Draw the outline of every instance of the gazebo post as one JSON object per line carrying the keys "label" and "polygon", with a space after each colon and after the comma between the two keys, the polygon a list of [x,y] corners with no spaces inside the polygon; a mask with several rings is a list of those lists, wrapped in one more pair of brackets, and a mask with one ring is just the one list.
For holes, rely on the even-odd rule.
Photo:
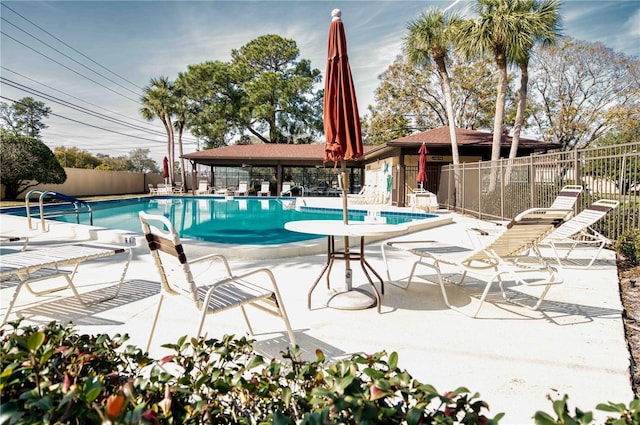
{"label": "gazebo post", "polygon": [[278,197],[281,193],[281,191],[283,180],[283,169],[281,164],[277,164],[276,179],[276,189],[275,193],[276,193]]}

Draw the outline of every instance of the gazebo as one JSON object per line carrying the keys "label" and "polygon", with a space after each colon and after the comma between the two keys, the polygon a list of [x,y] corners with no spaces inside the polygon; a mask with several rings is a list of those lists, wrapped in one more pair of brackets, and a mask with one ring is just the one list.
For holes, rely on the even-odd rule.
{"label": "gazebo", "polygon": [[[181,156],[192,164],[192,187],[197,187],[197,165],[209,166],[211,171],[211,179],[214,180],[214,167],[236,167],[240,168],[259,167],[273,168],[273,177],[276,181],[278,194],[280,193],[285,177],[285,169],[290,168],[312,169],[323,168],[334,168],[334,163],[324,163],[324,144],[258,144],[232,145],[195,152]],[[364,163],[362,159],[357,161],[348,161],[347,166],[350,171],[352,190],[361,185],[364,174]],[[367,146],[364,153],[373,148],[373,146]],[[355,181],[356,174],[359,180]],[[359,174],[356,170],[360,170]]]}

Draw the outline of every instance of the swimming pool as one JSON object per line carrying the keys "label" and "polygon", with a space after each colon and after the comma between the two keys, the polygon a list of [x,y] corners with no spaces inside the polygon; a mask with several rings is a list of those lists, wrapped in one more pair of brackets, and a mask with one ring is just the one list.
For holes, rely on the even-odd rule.
{"label": "swimming pool", "polygon": [[[93,213],[93,225],[111,229],[118,229],[137,233],[141,232],[138,211],[165,215],[175,226],[181,237],[216,243],[240,245],[260,245],[279,244],[302,241],[317,238],[313,235],[287,231],[284,227],[285,222],[297,220],[342,220],[342,209],[333,208],[295,207],[295,198],[245,198],[239,197],[231,199],[206,197],[145,197],[117,200],[90,202]],[[382,211],[380,215],[390,224],[404,223],[437,216],[424,213],[396,213]],[[367,214],[367,210],[350,210],[349,221],[364,221]],[[3,212],[25,216],[25,208],[14,208]],[[55,219],[75,223],[76,215],[63,215]],[[89,225],[89,217],[81,214],[80,223]]]}

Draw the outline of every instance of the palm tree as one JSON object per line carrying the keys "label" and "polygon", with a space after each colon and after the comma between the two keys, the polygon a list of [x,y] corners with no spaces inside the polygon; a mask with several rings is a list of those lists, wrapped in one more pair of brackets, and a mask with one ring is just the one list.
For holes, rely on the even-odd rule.
{"label": "palm tree", "polygon": [[477,20],[470,20],[463,22],[457,35],[457,47],[469,57],[480,57],[488,52],[492,52],[498,71],[498,79],[491,154],[492,168],[490,178],[489,191],[495,190],[497,169],[496,162],[500,156],[507,88],[507,69],[509,58],[509,50],[513,46],[524,46],[531,38],[530,32],[522,30],[528,25],[530,4],[533,0],[477,0],[476,9],[478,16]]}
{"label": "palm tree", "polygon": [[172,123],[173,103],[173,83],[165,76],[151,79],[149,85],[144,88],[141,100],[143,106],[139,109],[141,114],[146,120],[151,121],[155,118],[160,119],[167,133],[167,154],[169,161],[169,178],[171,185],[175,181],[173,168],[174,160],[174,136]]}
{"label": "palm tree", "polygon": [[448,52],[453,42],[455,29],[463,21],[457,14],[447,14],[435,8],[429,10],[408,25],[408,35],[404,42],[404,49],[409,63],[420,66],[434,62],[438,70],[445,95],[445,102],[449,127],[453,161],[455,170],[454,185],[456,194],[458,194],[459,177],[458,172],[459,156],[456,133],[456,127],[450,81],[446,64]]}
{"label": "palm tree", "polygon": [[512,47],[509,51],[509,56],[511,60],[517,64],[520,70],[520,87],[518,93],[518,101],[512,137],[512,142],[509,155],[509,159],[514,159],[517,155],[518,145],[523,122],[524,122],[524,111],[526,107],[528,79],[528,66],[533,48],[536,43],[542,43],[545,45],[552,45],[560,35],[560,17],[559,10],[560,4],[558,0],[532,0],[528,2],[530,9],[529,17],[522,27],[521,31],[528,33],[529,38],[521,38],[522,44]]}
{"label": "palm tree", "polygon": [[172,95],[173,99],[174,110],[176,115],[176,120],[174,123],[174,127],[178,132],[178,138],[179,160],[181,176],[181,181],[186,188],[186,175],[184,159],[182,158],[183,154],[183,147],[182,138],[187,121],[188,107],[188,102],[185,90],[185,86],[187,83],[186,78],[184,73],[180,73],[176,81]]}

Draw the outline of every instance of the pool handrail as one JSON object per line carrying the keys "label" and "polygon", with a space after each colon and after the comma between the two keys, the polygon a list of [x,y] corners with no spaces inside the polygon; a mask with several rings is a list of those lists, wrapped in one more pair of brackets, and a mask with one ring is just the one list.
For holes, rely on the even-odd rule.
{"label": "pool handrail", "polygon": [[[69,203],[73,204],[74,209],[72,212],[64,213],[59,211],[54,214],[58,216],[69,214],[75,214],[76,218],[76,223],[80,224],[80,213],[84,212],[89,214],[90,221],[90,225],[93,225],[93,212],[89,203],[71,196],[60,193],[59,192],[34,189],[34,190],[29,191],[25,197],[25,205],[28,227],[31,231],[37,229],[37,224],[32,226],[31,215],[31,207],[30,203],[32,194],[40,194],[38,200],[38,204],[41,223],[41,228],[43,232],[48,232],[49,230],[44,218],[54,216],[52,215],[47,216],[44,211],[44,201],[47,196],[69,202]],[[87,211],[81,211],[79,206],[85,206]]]}

